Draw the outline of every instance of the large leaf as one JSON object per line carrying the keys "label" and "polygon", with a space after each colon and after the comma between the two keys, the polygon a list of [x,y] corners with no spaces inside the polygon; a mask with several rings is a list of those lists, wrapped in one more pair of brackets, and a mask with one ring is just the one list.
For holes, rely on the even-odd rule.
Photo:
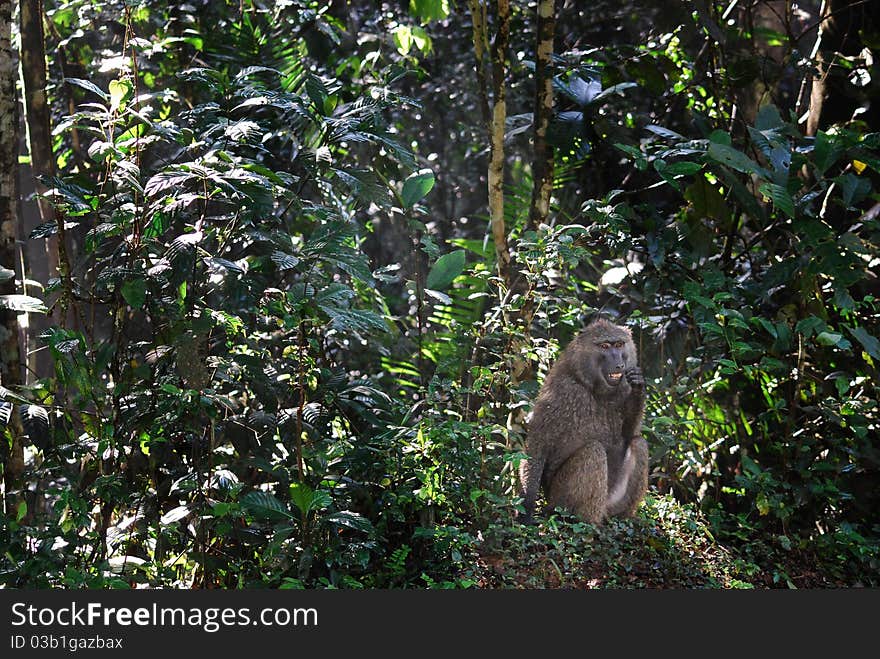
{"label": "large leaf", "polygon": [[293,518],[283,503],[272,494],[264,491],[254,491],[242,496],[239,500],[244,509],[256,518],[269,521],[283,521]]}
{"label": "large leaf", "polygon": [[326,520],[331,523],[367,533],[372,535],[374,528],[370,520],[355,512],[349,511],[340,511],[327,516]]}
{"label": "large leaf", "polygon": [[332,502],[330,495],[324,491],[315,491],[307,485],[302,483],[292,483],[289,488],[291,500],[301,512],[305,514],[315,510],[323,509],[329,506]]}
{"label": "large leaf", "polygon": [[463,270],[465,266],[465,250],[457,250],[444,255],[438,259],[428,274],[425,286],[430,289],[437,290],[442,290],[448,287],[452,282]]}
{"label": "large leaf", "polygon": [[707,154],[711,159],[719,163],[746,174],[757,174],[764,175],[767,173],[756,162],[743,153],[729,146],[715,142],[710,142]]}
{"label": "large leaf", "polygon": [[383,317],[378,314],[365,310],[335,308],[330,306],[321,306],[322,310],[324,310],[332,320],[334,327],[343,331],[347,330],[360,331],[388,331],[388,326]]}
{"label": "large leaf", "polygon": [[32,313],[47,313],[48,309],[40,299],[29,296],[18,294],[12,294],[8,295],[0,295],[0,308],[14,311]]}
{"label": "large leaf", "polygon": [[145,279],[136,279],[125,282],[121,288],[121,295],[132,309],[142,309],[146,300],[146,295],[147,285]]}
{"label": "large leaf", "polygon": [[410,12],[419,18],[420,21],[424,24],[432,21],[445,19],[450,13],[450,0],[410,0]]}
{"label": "large leaf", "polygon": [[109,98],[108,94],[95,85],[95,84],[88,80],[76,78],[65,78],[65,82],[89,91],[99,96],[105,101]]}
{"label": "large leaf", "polygon": [[55,220],[43,223],[36,226],[29,235],[29,239],[35,239],[44,238],[58,233],[58,224]]}
{"label": "large leaf", "polygon": [[111,110],[116,110],[130,97],[133,91],[133,86],[130,81],[123,79],[118,79],[110,82],[108,87],[110,94]]}
{"label": "large leaf", "polygon": [[835,346],[846,351],[851,348],[851,343],[843,337],[840,333],[828,331],[823,331],[816,336],[816,340],[819,344],[827,346]]}
{"label": "large leaf", "polygon": [[162,526],[168,526],[185,518],[190,512],[189,507],[185,505],[180,505],[163,514],[159,521]]}
{"label": "large leaf", "polygon": [[653,124],[645,125],[645,129],[655,134],[673,141],[680,142],[686,141],[686,138],[680,134],[672,130],[665,127]]}
{"label": "large leaf", "polygon": [[197,179],[197,176],[191,172],[183,170],[167,170],[156,173],[148,182],[145,187],[145,193],[149,196],[154,196],[167,190],[173,189],[178,190],[183,187],[185,183]]}
{"label": "large leaf", "polygon": [[590,104],[602,90],[601,81],[596,79],[586,80],[574,74],[569,80],[567,85],[563,87],[563,92],[582,107]]}
{"label": "large leaf", "polygon": [[845,150],[840,144],[838,138],[822,131],[818,131],[815,138],[814,145],[814,163],[817,178],[823,177],[828,169],[833,166]]}
{"label": "large leaf", "polygon": [[271,259],[281,271],[293,269],[297,267],[300,262],[300,259],[292,255],[276,250],[271,253]]}
{"label": "large leaf", "polygon": [[785,188],[776,184],[767,183],[761,186],[759,191],[771,199],[775,208],[781,211],[789,218],[794,218],[795,210],[794,202],[791,196]]}
{"label": "large leaf", "polygon": [[880,360],[880,341],[861,327],[848,327],[849,332],[859,341],[867,353],[875,360]]}
{"label": "large leaf", "polygon": [[401,196],[403,203],[406,208],[411,208],[428,194],[435,184],[435,178],[433,172],[429,169],[422,169],[411,175],[404,181],[402,189]]}
{"label": "large leaf", "polygon": [[777,107],[772,104],[765,104],[759,111],[755,120],[755,128],[759,131],[766,131],[780,128],[784,126],[784,122]]}

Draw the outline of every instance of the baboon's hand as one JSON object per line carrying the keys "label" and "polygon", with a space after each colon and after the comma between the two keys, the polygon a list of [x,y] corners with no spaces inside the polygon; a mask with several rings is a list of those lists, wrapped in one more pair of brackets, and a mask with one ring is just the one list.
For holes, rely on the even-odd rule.
{"label": "baboon's hand", "polygon": [[643,373],[639,367],[635,366],[626,370],[625,375],[627,382],[629,383],[633,390],[639,391],[643,391],[645,387],[645,381]]}

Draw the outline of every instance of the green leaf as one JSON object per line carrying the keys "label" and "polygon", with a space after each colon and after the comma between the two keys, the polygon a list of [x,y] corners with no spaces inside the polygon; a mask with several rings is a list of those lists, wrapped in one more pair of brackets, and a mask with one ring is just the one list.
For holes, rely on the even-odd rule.
{"label": "green leaf", "polygon": [[327,492],[319,490],[317,491],[311,489],[308,485],[301,483],[292,483],[289,488],[291,500],[302,513],[306,514],[314,510],[319,510],[327,507],[333,502],[330,496]]}
{"label": "green leaf", "polygon": [[729,133],[720,129],[715,129],[709,136],[709,142],[729,146],[733,143]]}
{"label": "green leaf", "polygon": [[415,27],[411,29],[412,42],[421,52],[426,53],[430,51],[431,47],[431,41],[429,36],[423,28],[419,27]]}
{"label": "green leaf", "polygon": [[694,213],[699,217],[710,217],[728,223],[731,217],[731,212],[718,188],[710,183],[705,177],[697,177],[694,182],[684,192],[684,196],[693,206]]}
{"label": "green leaf", "polygon": [[146,298],[147,282],[142,279],[136,279],[125,282],[121,288],[121,294],[129,306],[133,309],[139,309],[143,308]]}
{"label": "green leaf", "polygon": [[867,353],[874,359],[880,360],[880,341],[875,337],[867,332],[864,328],[858,327],[853,328],[847,327],[849,331],[861,344]]}
{"label": "green leaf", "polygon": [[123,79],[118,79],[110,82],[108,87],[110,94],[110,107],[111,111],[117,110],[123,103],[129,99],[133,91],[133,87],[130,81]]}
{"label": "green leaf", "polygon": [[428,194],[435,184],[435,178],[433,172],[429,169],[422,169],[411,175],[404,181],[401,195],[403,203],[406,208],[411,208]]}
{"label": "green leaf", "polygon": [[844,350],[851,348],[851,343],[843,337],[843,335],[839,333],[827,331],[823,331],[817,335],[816,340],[819,344],[829,346],[835,346]]}
{"label": "green leaf", "polygon": [[635,163],[637,167],[640,171],[644,171],[647,167],[648,162],[643,153],[636,147],[620,143],[615,143],[615,147],[627,154]]}
{"label": "green leaf", "polygon": [[105,101],[109,99],[109,95],[102,90],[93,83],[85,79],[73,78],[65,78],[64,82],[74,85],[91,92],[101,97]]}
{"label": "green leaf", "polygon": [[755,120],[755,128],[759,131],[765,131],[780,128],[784,126],[784,122],[781,117],[778,108],[772,104],[767,104],[760,109]]}
{"label": "green leaf", "polygon": [[350,330],[359,331],[378,331],[383,332],[388,331],[388,326],[384,318],[378,314],[366,310],[348,309],[344,309],[327,305],[321,305],[321,309],[331,318],[334,327],[342,331]]}
{"label": "green leaf", "polygon": [[275,249],[270,257],[280,271],[295,269],[300,262],[300,259],[294,256]]}
{"label": "green leaf", "polygon": [[775,208],[781,211],[789,218],[793,218],[795,213],[794,200],[785,188],[776,184],[766,183],[759,188],[760,192],[771,199]]}
{"label": "green leaf", "polygon": [[398,25],[392,32],[393,41],[399,53],[404,56],[407,56],[413,45],[412,30],[411,26],[402,25]]}
{"label": "green leaf", "polygon": [[457,276],[464,270],[465,264],[465,250],[456,250],[440,257],[433,266],[428,274],[425,285],[427,289],[442,290],[448,287]]}
{"label": "green leaf", "polygon": [[669,164],[664,168],[664,173],[671,176],[684,175],[691,175],[695,174],[701,170],[703,165],[697,163],[686,161],[681,161]]}
{"label": "green leaf", "polygon": [[292,519],[292,516],[283,503],[272,494],[268,492],[260,491],[253,491],[241,497],[239,501],[244,509],[256,518],[269,521],[282,521]]}
{"label": "green leaf", "polygon": [[17,506],[16,515],[16,522],[20,522],[27,514],[27,504],[25,501],[21,501]]}
{"label": "green leaf", "polygon": [[707,154],[711,159],[719,163],[746,174],[756,174],[765,175],[764,170],[753,160],[741,152],[729,146],[714,142],[710,142]]}
{"label": "green leaf", "polygon": [[447,18],[450,13],[450,4],[449,0],[410,0],[410,13],[418,18],[424,24],[434,20],[441,20]]}
{"label": "green leaf", "polygon": [[350,511],[340,511],[327,516],[326,520],[331,523],[367,533],[372,535],[374,528],[370,520],[357,513]]}
{"label": "green leaf", "polygon": [[813,157],[817,178],[822,178],[830,167],[834,165],[844,150],[840,145],[836,137],[819,130],[815,137]]}
{"label": "green leaf", "polygon": [[824,321],[813,315],[811,315],[799,321],[795,327],[795,331],[809,337],[825,326]]}
{"label": "green leaf", "polygon": [[869,181],[861,177],[848,173],[843,176],[834,179],[841,187],[841,198],[846,208],[852,208],[871,192],[871,185]]}
{"label": "green leaf", "polygon": [[0,309],[6,309],[19,312],[34,313],[47,313],[48,309],[40,299],[29,296],[17,294],[11,294],[9,295],[0,295]]}

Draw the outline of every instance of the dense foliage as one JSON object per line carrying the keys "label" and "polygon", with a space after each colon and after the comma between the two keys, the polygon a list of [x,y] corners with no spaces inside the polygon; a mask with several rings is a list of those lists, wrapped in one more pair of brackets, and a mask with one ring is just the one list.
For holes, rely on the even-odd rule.
{"label": "dense foliage", "polygon": [[[555,585],[631,585],[644,560],[669,577],[654,586],[876,585],[880,559],[880,454],[878,450],[880,327],[878,189],[880,134],[872,124],[877,83],[870,47],[879,34],[866,18],[861,25],[864,51],[841,57],[850,114],[808,134],[802,85],[823,63],[803,53],[811,21],[807,9],[779,27],[759,7],[646,4],[640,11],[605,2],[588,12],[560,2],[555,69],[556,112],[549,136],[556,163],[552,214],[540,227],[529,226],[535,8],[513,6],[510,52],[506,212],[517,280],[500,277],[486,220],[486,151],[467,2],[417,0],[407,3],[290,1],[177,3],[65,0],[45,3],[57,176],[47,183],[60,220],[34,227],[30,241],[66,233],[70,271],[43,283],[53,321],[39,338],[52,367],[6,395],[6,419],[16,404],[25,423],[27,468],[19,491],[7,493],[0,534],[2,584],[37,587],[501,587]],[[597,529],[553,515],[537,530],[513,522],[526,411],[559,349],[597,312],[631,326],[651,384],[644,433],[652,448],[651,496],[636,519]]]}

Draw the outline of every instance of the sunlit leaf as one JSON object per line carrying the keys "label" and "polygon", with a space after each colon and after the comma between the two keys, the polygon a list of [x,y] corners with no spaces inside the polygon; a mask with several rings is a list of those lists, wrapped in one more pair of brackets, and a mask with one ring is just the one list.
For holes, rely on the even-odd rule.
{"label": "sunlit leaf", "polygon": [[109,95],[98,87],[95,84],[88,80],[76,78],[65,78],[64,80],[66,83],[74,85],[91,92],[97,95],[106,101],[109,99]]}
{"label": "sunlit leaf", "polygon": [[402,202],[406,208],[411,208],[428,194],[435,184],[435,178],[433,172],[429,169],[422,169],[411,175],[404,181],[401,193]]}
{"label": "sunlit leaf", "polygon": [[410,12],[419,19],[422,23],[426,23],[447,18],[450,13],[450,0],[410,0]]}
{"label": "sunlit leaf", "polygon": [[441,291],[449,286],[452,282],[464,269],[466,261],[464,250],[458,250],[442,255],[436,262],[428,273],[425,284],[426,288]]}
{"label": "sunlit leaf", "polygon": [[190,514],[189,506],[184,505],[180,505],[163,514],[160,520],[160,525],[167,526],[183,519]]}
{"label": "sunlit leaf", "polygon": [[305,514],[328,507],[332,502],[330,495],[326,492],[322,490],[314,490],[307,485],[302,483],[292,483],[289,488],[291,500],[300,511]]}
{"label": "sunlit leaf", "polygon": [[108,87],[110,95],[110,107],[111,111],[117,110],[125,102],[132,96],[133,86],[129,80],[123,79],[118,79],[110,82]]}
{"label": "sunlit leaf", "polygon": [[7,309],[18,312],[37,313],[47,313],[48,310],[43,301],[27,295],[15,294],[0,295],[0,309]]}
{"label": "sunlit leaf", "polygon": [[350,528],[359,531],[372,534],[374,530],[373,524],[368,519],[357,513],[350,511],[341,511],[327,515],[326,521],[336,525]]}

